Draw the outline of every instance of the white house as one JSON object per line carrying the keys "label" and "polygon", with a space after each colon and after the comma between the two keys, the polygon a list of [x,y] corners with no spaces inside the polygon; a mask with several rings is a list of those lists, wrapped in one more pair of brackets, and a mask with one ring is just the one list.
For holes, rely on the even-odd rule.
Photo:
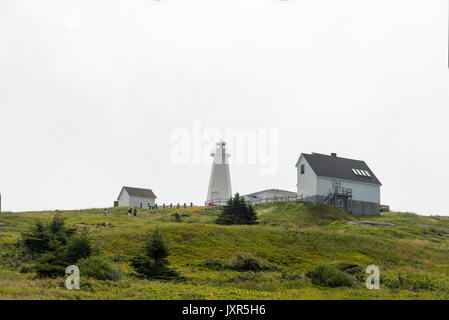
{"label": "white house", "polygon": [[313,203],[326,203],[338,206],[354,215],[375,215],[379,214],[380,208],[380,182],[373,172],[364,161],[337,157],[336,152],[329,155],[315,153],[309,154],[302,153],[299,158],[296,164],[297,170],[297,193]]}
{"label": "white house", "polygon": [[287,201],[296,199],[298,193],[285,190],[273,189],[264,190],[246,195],[243,196],[246,202],[250,203],[254,205],[259,204],[270,202],[283,201]]}
{"label": "white house", "polygon": [[118,197],[118,206],[133,207],[143,209],[147,209],[155,206],[155,201],[157,197],[155,195],[151,189],[146,189],[127,187],[122,187],[121,191]]}

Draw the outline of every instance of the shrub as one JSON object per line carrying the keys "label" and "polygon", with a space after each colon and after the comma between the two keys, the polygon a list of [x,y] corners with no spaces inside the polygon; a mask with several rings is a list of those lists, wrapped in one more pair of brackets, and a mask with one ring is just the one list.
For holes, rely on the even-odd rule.
{"label": "shrub", "polygon": [[69,265],[65,259],[63,250],[56,250],[58,251],[48,252],[43,254],[38,257],[33,267],[39,277],[45,277],[64,276],[66,268]]}
{"label": "shrub", "polygon": [[145,248],[146,250],[147,257],[154,259],[154,265],[156,269],[166,263],[166,259],[169,254],[169,249],[163,237],[161,232],[157,229],[151,236],[147,243]]}
{"label": "shrub", "polygon": [[325,265],[320,265],[313,270],[306,274],[311,280],[313,284],[328,287],[352,286],[353,282],[352,278],[344,272],[332,267]]}
{"label": "shrub", "polygon": [[37,222],[29,231],[23,233],[21,242],[26,249],[34,256],[36,256],[51,251],[55,251],[67,244],[75,233],[75,229],[65,226],[64,219],[57,215],[53,219],[50,224],[42,224],[41,222]]}
{"label": "shrub", "polygon": [[252,271],[247,272],[243,273],[236,275],[238,276],[233,277],[228,280],[230,282],[252,281],[257,281],[261,279],[260,275]]}
{"label": "shrub", "polygon": [[286,270],[282,271],[280,278],[282,280],[287,280],[285,281],[292,280],[298,280],[302,279],[302,273],[295,271],[284,271]]}
{"label": "shrub", "polygon": [[234,270],[241,271],[277,271],[281,269],[277,266],[266,262],[250,254],[246,253],[242,253],[230,261],[230,268]]}
{"label": "shrub", "polygon": [[278,266],[264,261],[248,253],[241,253],[229,261],[225,261],[220,259],[207,259],[199,265],[213,270],[222,270],[229,269],[239,271],[279,271],[283,270]]}
{"label": "shrub", "polygon": [[244,199],[237,193],[233,198],[229,199],[227,203],[223,208],[219,216],[216,221],[217,224],[228,225],[249,225],[258,224],[257,220],[258,218],[252,206],[245,203]]}
{"label": "shrub", "polygon": [[448,286],[445,282],[437,281],[424,274],[413,273],[405,274],[405,275],[400,273],[396,276],[392,277],[381,277],[381,283],[387,287],[396,289],[417,290],[448,290]]}
{"label": "shrub", "polygon": [[220,259],[207,259],[202,263],[199,265],[202,266],[212,270],[218,270],[216,271],[225,270],[227,267],[227,263],[224,261]]}
{"label": "shrub", "polygon": [[22,273],[30,273],[34,271],[33,265],[25,264],[21,266],[19,272]]}
{"label": "shrub", "polygon": [[121,254],[116,254],[112,257],[112,261],[115,262],[127,262],[131,260],[131,257],[127,256],[129,255]]}
{"label": "shrub", "polygon": [[179,273],[172,269],[168,268],[168,262],[166,259],[170,252],[168,247],[160,231],[156,230],[150,237],[145,247],[146,256],[138,256],[131,259],[131,263],[139,276],[151,279],[162,279],[166,280],[173,279],[181,279]]}
{"label": "shrub", "polygon": [[183,280],[183,279],[178,272],[172,269],[168,268],[166,264],[161,264],[158,266],[147,257],[145,256],[139,256],[132,258],[131,263],[135,269],[138,277],[143,278],[161,280]]}
{"label": "shrub", "polygon": [[91,277],[100,280],[111,280],[116,281],[120,279],[122,275],[122,271],[120,268],[116,267],[103,257],[101,256],[90,256],[92,257],[85,258],[81,260],[77,264],[80,270],[80,275],[84,277]]}
{"label": "shrub", "polygon": [[86,258],[91,256],[95,251],[92,245],[91,238],[87,232],[83,232],[72,239],[68,244],[66,248],[65,257],[66,261],[70,264],[75,264],[78,260]]}
{"label": "shrub", "polygon": [[76,229],[65,226],[65,220],[58,215],[52,219],[50,223],[45,224],[38,222],[28,231],[24,232],[20,242],[31,257],[34,257],[35,263],[32,267],[40,277],[64,276],[67,265],[73,265],[79,260],[90,256],[97,250],[92,246],[90,236],[86,232],[76,235]]}
{"label": "shrub", "polygon": [[27,253],[23,247],[18,245],[14,243],[15,244],[5,244],[1,246],[0,253],[0,268],[3,269],[3,268],[8,269],[12,269],[16,270],[22,267],[24,262],[31,262],[31,257]]}

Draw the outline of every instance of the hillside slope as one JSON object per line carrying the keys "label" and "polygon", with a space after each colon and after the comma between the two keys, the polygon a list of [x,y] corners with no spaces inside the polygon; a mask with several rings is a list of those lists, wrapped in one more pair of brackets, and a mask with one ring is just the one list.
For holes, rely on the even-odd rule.
{"label": "hillside slope", "polygon": [[[50,220],[56,212],[5,213],[1,218],[5,226],[0,227],[0,298],[6,299],[187,299],[417,299],[449,298],[447,287],[449,280],[449,220],[406,213],[385,213],[378,217],[356,218],[336,208],[327,206],[311,206],[290,203],[262,205],[256,208],[260,224],[255,226],[221,226],[213,224],[219,211],[215,208],[161,209],[154,211],[140,211],[138,217],[127,218],[126,208],[110,208],[110,216],[104,216],[101,209],[58,212],[70,225],[89,228],[97,245],[108,258],[125,271],[125,277],[117,282],[90,280],[88,284],[79,291],[66,290],[62,279],[37,279],[33,273],[20,273],[21,265],[18,260],[18,250],[15,245],[21,233],[38,220]],[[133,270],[129,262],[134,255],[141,253],[148,235],[157,228],[162,231],[171,249],[169,260],[172,266],[186,278],[186,282],[176,283],[135,279],[132,275]],[[337,267],[356,265],[364,269],[372,263],[380,267],[383,283],[380,290],[367,290],[362,281],[351,287],[330,288],[314,285],[305,274],[321,264]],[[207,266],[207,261],[228,261],[242,253],[247,253],[277,267],[273,270],[253,273],[231,270],[216,270]],[[347,222],[365,220],[395,224],[388,226],[363,226],[351,225]],[[177,211],[181,218],[177,223],[173,215]]]}

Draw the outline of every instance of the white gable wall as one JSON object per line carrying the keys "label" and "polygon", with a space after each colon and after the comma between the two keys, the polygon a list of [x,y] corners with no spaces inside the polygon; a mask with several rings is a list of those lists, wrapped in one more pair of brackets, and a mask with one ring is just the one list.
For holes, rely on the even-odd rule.
{"label": "white gable wall", "polygon": [[120,194],[118,199],[119,203],[119,206],[129,206],[129,196],[126,190],[122,190],[121,194]]}
{"label": "white gable wall", "polygon": [[351,181],[334,179],[322,177],[317,177],[317,195],[323,196],[327,196],[332,190],[334,181],[339,181],[342,188],[352,188],[352,200],[371,202],[380,204],[380,186],[371,184],[357,182]]}
{"label": "white gable wall", "polygon": [[[313,170],[303,156],[301,156],[297,165],[297,191],[298,195],[303,195],[304,197],[311,196],[315,196],[317,193],[317,177]],[[304,174],[301,174],[301,165],[305,164],[305,170]]]}

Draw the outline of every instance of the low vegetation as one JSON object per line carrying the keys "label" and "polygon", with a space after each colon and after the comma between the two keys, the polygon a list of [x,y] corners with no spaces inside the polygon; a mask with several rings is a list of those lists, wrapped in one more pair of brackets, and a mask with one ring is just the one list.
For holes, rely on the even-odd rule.
{"label": "low vegetation", "polygon": [[350,276],[344,272],[334,267],[326,265],[320,265],[314,269],[307,274],[313,284],[326,287],[338,287],[351,286],[354,284],[354,280]]}
{"label": "low vegetation", "polygon": [[[2,213],[0,231],[0,299],[449,299],[449,218],[390,212],[376,217],[354,217],[334,207],[287,203],[261,205],[253,208],[259,224],[216,224],[223,211],[216,207],[166,208],[151,211],[141,210],[138,217],[127,217],[126,208],[110,208],[108,217],[103,214],[103,209],[47,212]],[[72,264],[79,266],[81,274],[81,290],[67,290],[65,286],[65,268]],[[372,264],[377,265],[381,273],[380,290],[368,290],[365,286],[365,268]],[[384,222],[390,225],[367,226],[348,224],[349,221],[363,221]]]}

